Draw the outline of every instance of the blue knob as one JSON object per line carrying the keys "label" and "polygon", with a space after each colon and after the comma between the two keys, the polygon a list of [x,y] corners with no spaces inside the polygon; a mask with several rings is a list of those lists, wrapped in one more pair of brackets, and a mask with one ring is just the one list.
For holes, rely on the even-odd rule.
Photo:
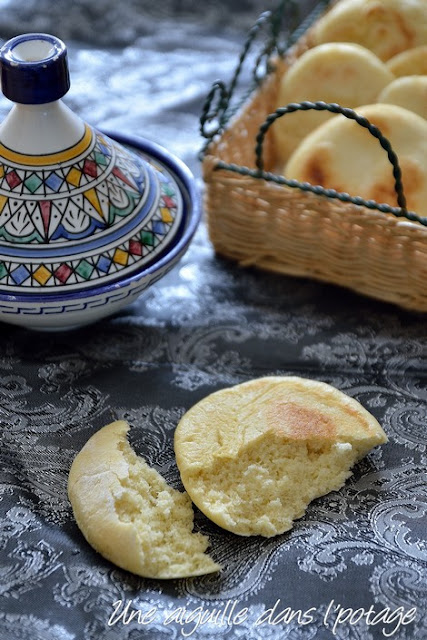
{"label": "blue knob", "polygon": [[2,93],[13,102],[24,104],[43,104],[57,100],[67,93],[70,85],[66,46],[61,40],[51,35],[40,33],[28,33],[13,38],[5,43],[0,49],[0,77]]}

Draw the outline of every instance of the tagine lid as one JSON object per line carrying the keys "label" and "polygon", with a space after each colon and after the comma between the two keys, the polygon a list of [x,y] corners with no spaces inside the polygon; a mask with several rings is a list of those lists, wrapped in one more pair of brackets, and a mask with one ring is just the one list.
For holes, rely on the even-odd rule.
{"label": "tagine lid", "polygon": [[65,46],[58,38],[45,34],[25,34],[9,41],[0,49],[0,71],[3,94],[16,103],[0,127],[0,290],[5,293],[76,291],[113,282],[149,266],[178,242],[185,228],[188,209],[193,206],[192,197],[184,187],[174,158],[164,153],[149,153],[156,145],[124,145],[89,126],[65,106],[60,99],[68,90],[70,84]]}

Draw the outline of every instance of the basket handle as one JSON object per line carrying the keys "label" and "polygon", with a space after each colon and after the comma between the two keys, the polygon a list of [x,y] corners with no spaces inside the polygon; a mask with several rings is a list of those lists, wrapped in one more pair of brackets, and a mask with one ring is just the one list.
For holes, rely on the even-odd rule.
{"label": "basket handle", "polygon": [[[222,80],[215,80],[204,102],[200,119],[200,133],[208,141],[200,153],[201,158],[209,144],[215,136],[222,133],[226,125],[232,116],[237,110],[239,103],[232,105],[233,99],[246,59],[256,40],[264,32],[264,41],[255,59],[251,74],[252,80],[249,92],[259,85],[265,75],[269,74],[274,68],[272,61],[275,56],[283,56],[285,51],[295,40],[301,29],[295,30],[299,15],[299,6],[297,0],[280,0],[276,8],[262,13],[249,31],[238,60],[237,65],[228,86]],[[283,44],[280,40],[281,34],[284,40]],[[304,22],[302,26],[306,26]]]}
{"label": "basket handle", "polygon": [[[352,110],[333,103],[303,101],[298,103],[291,103],[283,107],[278,108],[275,112],[271,113],[261,125],[256,139],[255,156],[258,177],[282,183],[290,187],[296,188],[343,201],[386,212],[391,212],[399,216],[404,216],[411,220],[421,221],[421,219],[412,212],[408,212],[403,188],[401,172],[397,156],[387,138],[383,135],[378,127],[370,123],[368,119]],[[277,119],[287,114],[299,111],[314,110],[322,111],[326,110],[332,113],[341,114],[347,118],[355,121],[361,126],[367,129],[371,135],[377,139],[386,152],[393,169],[394,186],[397,197],[398,209],[385,204],[379,204],[373,200],[365,200],[360,197],[353,197],[348,194],[305,182],[301,182],[272,174],[264,172],[263,149],[264,138],[268,130]],[[427,219],[423,219],[423,224],[427,224]]]}

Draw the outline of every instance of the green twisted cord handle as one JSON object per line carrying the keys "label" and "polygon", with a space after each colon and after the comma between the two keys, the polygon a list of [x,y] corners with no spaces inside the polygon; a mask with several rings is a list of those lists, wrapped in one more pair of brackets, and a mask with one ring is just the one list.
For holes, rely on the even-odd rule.
{"label": "green twisted cord handle", "polygon": [[[239,58],[236,68],[232,77],[228,89],[224,82],[219,80],[214,82],[210,91],[207,96],[202,108],[202,114],[200,120],[200,132],[203,137],[207,138],[208,142],[215,136],[222,132],[229,119],[228,109],[240,75],[244,62],[255,39],[263,26],[271,20],[272,12],[268,11],[261,14],[256,22],[251,28]],[[255,78],[256,72],[256,66],[252,73]],[[216,118],[217,122],[216,125],[212,125]]]}
{"label": "green twisted cord handle", "polygon": [[[216,164],[215,170],[227,170],[243,175],[261,179],[319,195],[362,206],[385,213],[390,213],[398,217],[404,217],[409,220],[427,226],[427,217],[420,217],[416,213],[407,210],[402,181],[402,175],[397,156],[388,140],[377,127],[351,109],[332,103],[304,101],[300,103],[291,103],[286,106],[278,108],[275,112],[271,113],[261,125],[257,134],[255,151],[256,169],[252,169],[234,164],[221,161]],[[320,111],[326,110],[336,114],[340,114],[355,121],[361,126],[367,129],[379,142],[386,152],[393,169],[394,186],[397,197],[398,207],[393,207],[385,203],[378,203],[374,200],[366,200],[359,196],[352,196],[347,193],[337,191],[333,189],[311,184],[306,182],[302,182],[269,172],[264,171],[263,152],[263,144],[266,133],[272,124],[279,118],[289,113],[300,111],[306,111],[312,109]]]}
{"label": "green twisted cord handle", "polygon": [[[412,218],[412,214],[407,211],[406,200],[403,190],[402,177],[398,159],[389,141],[376,126],[369,122],[367,118],[358,114],[353,110],[334,103],[304,101],[299,103],[291,103],[284,107],[279,108],[273,113],[269,115],[260,127],[256,140],[255,154],[257,170],[262,174],[264,166],[263,159],[263,144],[265,136],[268,130],[277,119],[292,112],[313,110],[322,111],[326,110],[335,114],[341,114],[347,118],[355,121],[361,126],[367,129],[371,135],[378,139],[379,143],[386,152],[393,169],[394,186],[397,197],[398,209],[393,208],[399,215],[413,219],[418,219],[418,217]],[[290,186],[296,187],[306,191],[310,191],[319,195],[323,195],[355,204],[364,204],[370,208],[377,208],[381,211],[390,205],[380,204],[370,200],[367,201],[359,197],[352,197],[345,193],[338,192],[333,189],[327,189],[319,185],[314,186],[308,183],[300,183],[294,180],[288,180]]]}
{"label": "green twisted cord handle", "polygon": [[[214,82],[204,102],[200,119],[200,134],[207,139],[207,143],[201,153],[201,157],[209,143],[215,136],[223,131],[233,112],[239,107],[231,108],[231,103],[244,63],[255,40],[263,29],[267,29],[267,36],[266,41],[256,58],[252,72],[252,83],[247,94],[257,86],[264,76],[272,71],[271,60],[274,54],[282,55],[290,42],[291,32],[285,34],[285,45],[280,45],[280,34],[284,31],[283,26],[284,17],[287,16],[291,27],[290,31],[294,33],[293,28],[297,23],[298,4],[297,0],[281,0],[276,10],[263,12],[251,28],[239,57],[238,62],[228,87],[223,81],[219,80]],[[259,71],[265,61],[266,74]]]}
{"label": "green twisted cord handle", "polygon": [[[256,169],[219,161],[215,166],[215,170],[226,170],[243,175],[266,180],[319,195],[362,206],[385,213],[390,213],[398,217],[404,217],[411,221],[427,226],[427,217],[420,217],[415,213],[407,210],[400,169],[397,157],[390,143],[374,125],[351,109],[332,103],[303,101],[299,103],[292,103],[271,113],[261,126],[256,139]],[[393,168],[398,207],[393,207],[385,203],[381,203],[320,186],[302,182],[264,171],[262,156],[263,143],[266,132],[276,119],[294,111],[310,109],[327,110],[354,120],[377,138],[386,152]],[[206,142],[199,155],[201,161],[214,138],[223,132],[230,118],[238,109],[262,79],[258,72],[262,62],[265,58],[267,76],[274,68],[271,62],[273,55],[283,56],[289,46],[297,41],[324,10],[331,0],[322,0],[306,19],[295,29],[298,10],[298,0],[281,0],[276,10],[263,12],[249,32],[228,88],[224,82],[218,80],[213,85],[205,100],[200,119],[200,131]],[[263,28],[269,29],[267,41],[255,61],[253,72],[253,83],[237,105],[232,109],[231,102],[244,62],[255,39]],[[279,42],[284,20],[290,16],[290,26],[286,31],[282,46]]]}

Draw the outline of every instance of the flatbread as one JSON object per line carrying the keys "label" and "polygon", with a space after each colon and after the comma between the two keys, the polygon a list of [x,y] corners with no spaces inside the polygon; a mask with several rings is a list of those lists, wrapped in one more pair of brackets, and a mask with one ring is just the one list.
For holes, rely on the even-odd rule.
{"label": "flatbread", "polygon": [[315,24],[311,32],[311,38],[314,45],[327,42],[354,42],[366,47],[384,61],[388,60],[399,53],[408,49],[427,44],[427,12],[425,0],[340,0]]}
{"label": "flatbread", "polygon": [[[284,174],[288,177],[359,196],[393,206],[397,206],[391,165],[388,160],[387,155],[378,142],[367,130],[341,115],[337,115],[307,136],[291,157],[284,170]],[[378,103],[358,108],[357,112],[378,127],[389,140],[398,156],[408,208],[421,215],[427,215],[427,122],[420,116],[396,105]]]}
{"label": "flatbread", "polygon": [[397,77],[413,75],[427,75],[427,44],[401,52],[392,58],[386,63],[389,70]]}
{"label": "flatbread", "polygon": [[[410,76],[403,76],[398,78],[384,88],[378,98],[379,102],[397,105],[405,108],[419,115],[427,120],[427,75],[412,75]],[[427,167],[424,169],[427,171]]]}
{"label": "flatbread", "polygon": [[373,447],[386,442],[387,438],[377,421],[356,401],[328,384],[299,377],[264,377],[213,393],[192,407],[181,419],[175,433],[175,454],[184,487],[198,508],[219,526],[242,536],[258,535],[270,537],[291,529],[294,519],[302,517],[309,502],[315,498],[340,488],[351,474],[351,467]]}
{"label": "flatbread", "polygon": [[[305,100],[338,103],[347,108],[375,102],[382,89],[394,79],[394,75],[376,56],[365,48],[358,45],[345,43],[328,43],[306,51],[283,76],[278,94],[277,108],[292,102],[300,102]],[[277,152],[283,164],[305,136],[332,116],[328,111],[310,111],[288,114],[276,121],[272,127],[276,139]]]}
{"label": "flatbread", "polygon": [[205,552],[209,542],[207,537],[199,533],[193,533],[193,510],[189,496],[170,487],[161,475],[134,452],[127,440],[128,424],[124,421],[116,421],[96,432],[83,447],[74,460],[69,473],[68,492],[77,524],[90,545],[106,558],[120,567],[141,576],[159,579],[190,577],[218,571],[220,567]]}

